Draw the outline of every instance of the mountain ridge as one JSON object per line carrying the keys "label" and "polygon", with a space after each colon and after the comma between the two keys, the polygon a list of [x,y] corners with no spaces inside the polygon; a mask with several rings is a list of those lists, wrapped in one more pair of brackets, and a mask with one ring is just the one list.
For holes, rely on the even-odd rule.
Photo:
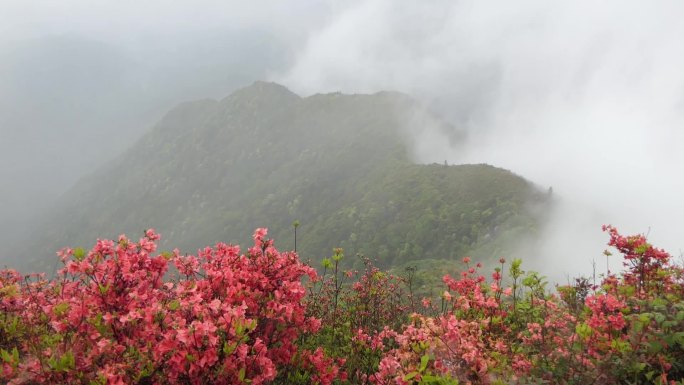
{"label": "mountain ridge", "polygon": [[[131,235],[153,226],[165,236],[161,247],[179,247],[185,253],[220,241],[245,244],[254,227],[268,227],[281,246],[292,238],[291,222],[299,219],[298,250],[305,258],[322,258],[339,245],[351,252],[375,255],[387,266],[422,258],[452,258],[486,245],[497,250],[496,239],[510,238],[503,229],[518,234],[534,231],[538,223],[527,206],[542,203],[545,197],[532,184],[506,170],[484,165],[453,166],[412,164],[406,121],[438,120],[406,94],[381,92],[370,95],[318,94],[303,98],[276,83],[256,82],[218,101],[209,99],[186,102],[172,109],[145,135],[117,159],[77,183],[43,221],[35,226],[38,231],[32,246],[22,252],[21,258],[44,258],[63,246],[87,246],[99,237],[114,237],[123,232]],[[449,234],[440,239],[429,234]]]}

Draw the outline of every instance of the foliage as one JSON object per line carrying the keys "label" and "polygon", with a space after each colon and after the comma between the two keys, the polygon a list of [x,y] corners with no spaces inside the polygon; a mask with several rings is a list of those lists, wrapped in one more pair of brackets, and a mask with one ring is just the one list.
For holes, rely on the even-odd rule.
{"label": "foliage", "polygon": [[319,279],[310,283],[307,302],[309,314],[322,320],[322,330],[306,339],[306,345],[323,346],[330,355],[345,359],[344,367],[351,383],[364,382],[376,371],[384,350],[386,338],[393,336],[394,330],[399,330],[407,321],[413,303],[406,279],[380,270],[368,258],[360,257],[364,267],[362,271],[350,270],[342,271],[340,267],[344,257],[342,248],[336,248],[332,257],[323,260],[323,272]]}
{"label": "foliage", "polygon": [[[254,246],[241,256],[237,247],[222,244],[201,250],[197,256],[181,256],[177,251],[153,256],[159,236],[149,229],[137,244],[122,236],[116,241],[100,240],[89,253],[79,249],[64,249],[60,253],[65,265],[54,280],[21,281],[17,274],[5,272],[0,283],[3,322],[2,377],[12,383],[51,384],[58,383],[81,384],[229,384],[244,383],[259,384],[272,382],[281,368],[299,365],[318,368],[323,364],[336,376],[335,364],[327,361],[319,351],[300,350],[295,343],[301,333],[315,332],[320,326],[319,320],[305,315],[303,276],[316,277],[315,270],[300,263],[295,253],[279,253],[265,237],[266,229],[258,229],[254,234]],[[323,371],[316,371],[310,382],[331,383]],[[170,263],[177,271],[173,278],[164,280]]]}
{"label": "foliage", "polygon": [[[433,128],[445,125],[409,97],[395,93],[367,95],[327,94],[302,98],[276,84],[256,83],[220,101],[203,100],[177,106],[121,157],[82,180],[36,223],[31,223],[31,237],[8,251],[4,244],[0,256],[14,259],[8,265],[22,270],[52,272],[58,266],[50,256],[64,245],[87,245],[98,237],[111,237],[155,226],[165,237],[159,247],[194,253],[197,249],[220,241],[249,246],[251,229],[266,226],[281,245],[294,250],[293,221],[298,220],[296,249],[302,260],[319,260],[335,246],[343,247],[351,257],[357,253],[375,256],[380,268],[389,268],[406,262],[432,258],[458,260],[465,254],[487,257],[501,255],[524,235],[535,234],[539,217],[531,207],[544,204],[547,195],[531,183],[509,171],[486,165],[417,165],[411,160],[410,147],[403,139],[406,130],[423,125],[406,125],[418,116]],[[444,127],[453,134],[455,127]]]}
{"label": "foliage", "polygon": [[[611,244],[623,255],[627,269],[621,276],[612,275],[605,278],[601,287],[588,288],[586,279],[578,279],[573,287],[558,288],[562,299],[546,292],[544,278],[533,272],[524,274],[517,259],[511,265],[510,270],[513,286],[502,290],[501,268],[495,271],[489,283],[468,265],[458,280],[445,275],[444,280],[449,289],[444,294],[444,313],[436,317],[415,316],[414,321],[397,336],[400,347],[389,351],[382,359],[375,383],[388,384],[419,383],[421,374],[426,370],[455,378],[462,383],[487,384],[493,383],[636,384],[681,384],[683,378],[684,342],[684,272],[680,266],[673,265],[667,253],[648,244],[642,235],[623,237],[613,227],[607,226]],[[422,364],[427,356],[428,366]]]}
{"label": "foliage", "polygon": [[684,268],[673,263],[669,254],[650,245],[643,235],[621,236],[615,228],[606,225],[611,245],[623,256],[625,272],[606,275],[600,285],[592,286],[584,277],[551,293],[543,276],[522,270],[521,260],[513,260],[508,267],[504,258],[488,279],[480,273],[481,266],[464,257],[462,273],[442,276],[445,287],[440,299],[414,298],[415,270],[408,269],[403,277],[379,270],[368,258],[361,258],[361,271],[343,269],[343,249],[335,249],[332,257],[324,259],[321,274],[300,262],[296,254],[276,251],[263,228],[254,233],[254,246],[241,256],[237,247],[223,244],[201,250],[196,257],[173,252],[152,256],[159,236],[151,230],[136,244],[122,236],[117,242],[100,240],[91,251],[68,249],[61,251],[65,266],[53,280],[6,271],[0,273],[0,378],[12,384],[67,383],[85,384],[226,383],[410,385],[425,384],[684,384]]}

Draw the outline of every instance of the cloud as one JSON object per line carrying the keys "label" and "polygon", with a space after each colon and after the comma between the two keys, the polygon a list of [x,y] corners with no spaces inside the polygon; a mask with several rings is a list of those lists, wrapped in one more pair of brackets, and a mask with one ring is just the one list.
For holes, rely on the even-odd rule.
{"label": "cloud", "polygon": [[327,21],[325,15],[337,7],[328,2],[303,0],[291,2],[274,2],[266,0],[239,1],[235,0],[201,0],[191,1],[165,0],[144,0],[140,1],[124,0],[6,0],[0,3],[0,31],[5,32],[0,39],[28,38],[53,34],[86,34],[98,39],[123,42],[130,44],[145,36],[176,36],[184,34],[191,35],[207,30],[246,29],[265,27],[282,35],[300,36],[307,26],[316,27]]}
{"label": "cloud", "polygon": [[[403,91],[415,96],[467,134],[467,140],[456,146],[421,118],[413,139],[416,158],[421,162],[488,163],[507,168],[545,187],[552,186],[561,203],[542,244],[537,245],[538,256],[554,261],[546,266],[586,271],[592,258],[599,258],[606,238],[598,227],[609,222],[629,232],[649,232],[652,240],[677,254],[682,246],[679,219],[684,216],[684,188],[682,151],[684,146],[684,51],[681,47],[683,1],[516,1],[433,0],[272,1],[62,0],[7,0],[0,3],[0,122],[15,122],[0,127],[6,150],[0,160],[14,183],[7,189],[12,197],[55,197],[77,178],[132,141],[176,102],[201,97],[219,97],[260,77],[282,82],[298,93]],[[31,205],[15,203],[0,205],[1,217]],[[51,57],[46,46],[75,52],[68,57]],[[24,173],[7,166],[20,163]],[[55,140],[41,141],[46,131]]]}
{"label": "cloud", "polygon": [[27,233],[31,217],[40,215],[77,180],[118,155],[153,125],[167,111],[178,103],[199,98],[222,98],[237,88],[266,77],[276,69],[281,70],[288,65],[293,45],[307,36],[309,27],[323,26],[333,7],[324,2],[300,1],[289,4],[284,2],[203,0],[194,1],[64,0],[0,0],[0,179],[4,182],[0,194],[0,245],[18,241],[22,232]]}
{"label": "cloud", "polygon": [[653,242],[677,254],[682,246],[680,218],[684,217],[684,180],[680,176],[684,166],[684,71],[684,50],[681,46],[684,26],[679,19],[684,3],[672,1],[640,2],[633,1],[577,2],[532,1],[508,2],[447,1],[420,2],[377,0],[360,3],[339,14],[319,31],[311,34],[292,67],[276,78],[300,92],[309,93],[324,91],[367,92],[383,89],[404,91],[420,98],[469,133],[465,145],[444,147],[445,139],[429,135],[415,136],[418,160],[425,162],[489,163],[508,168],[544,186],[552,186],[562,202],[537,253],[551,261],[545,268],[552,275],[551,266],[567,268],[572,272],[587,271],[593,258],[600,258],[606,238],[600,231],[601,223],[611,223],[629,233],[648,232]]}

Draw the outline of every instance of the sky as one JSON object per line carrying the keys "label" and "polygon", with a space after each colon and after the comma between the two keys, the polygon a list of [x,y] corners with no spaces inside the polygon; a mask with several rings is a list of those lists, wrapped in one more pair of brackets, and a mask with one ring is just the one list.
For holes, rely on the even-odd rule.
{"label": "sky", "polygon": [[[680,218],[684,217],[683,193],[684,101],[684,47],[681,43],[684,26],[680,21],[684,3],[673,1],[637,2],[633,1],[573,2],[537,1],[499,2],[465,1],[402,2],[382,0],[361,3],[339,14],[317,33],[309,38],[292,68],[281,79],[300,93],[342,89],[347,92],[371,92],[378,89],[396,89],[418,97],[469,134],[465,145],[453,146],[436,134],[416,136],[416,155],[422,162],[488,163],[507,168],[545,187],[552,186],[560,202],[545,235],[540,240],[538,257],[549,275],[556,275],[556,270],[574,272],[590,270],[593,259],[605,267],[602,255],[606,237],[600,230],[601,225],[611,223],[626,233],[647,233],[652,241],[679,256],[682,247]],[[616,260],[609,267],[620,268]]]}
{"label": "sky", "polygon": [[[79,178],[120,154],[176,104],[189,100],[223,97],[236,89],[259,79],[269,78],[275,69],[283,70],[292,59],[292,45],[306,37],[306,31],[300,26],[321,23],[325,20],[314,16],[329,8],[325,3],[301,2],[286,6],[257,1],[243,2],[205,1],[182,2],[178,1],[17,1],[0,1],[0,179],[5,182],[0,194],[0,240],[14,238],[34,216],[39,216]],[[289,18],[276,17],[286,12],[292,12]],[[293,22],[298,14],[303,23]]]}
{"label": "sky", "polygon": [[405,0],[331,1],[183,1],[4,0],[0,5],[0,174],[8,183],[0,209],[8,235],[29,215],[36,215],[75,181],[127,147],[175,103],[204,97],[219,98],[259,78],[279,82],[303,96],[322,92],[369,93],[390,89],[412,95],[467,135],[464,142],[449,141],[449,136],[427,126],[412,127],[414,155],[419,162],[488,163],[511,170],[546,189],[551,186],[559,203],[543,236],[533,242],[538,265],[549,275],[590,271],[592,259],[602,262],[606,239],[599,226],[610,223],[627,233],[647,233],[653,242],[678,255],[682,249],[680,218],[684,217],[684,159],[684,88],[683,3],[679,1],[492,1],[436,0],[425,3]]}

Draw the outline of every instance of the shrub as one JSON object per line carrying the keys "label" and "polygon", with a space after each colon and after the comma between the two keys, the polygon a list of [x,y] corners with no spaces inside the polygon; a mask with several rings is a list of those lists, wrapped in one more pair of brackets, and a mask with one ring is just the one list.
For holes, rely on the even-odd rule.
{"label": "shrub", "polygon": [[59,253],[65,265],[53,280],[40,275],[24,276],[10,270],[0,272],[0,379],[11,384],[328,384],[581,384],[684,384],[684,270],[672,262],[669,254],[650,245],[643,235],[623,236],[608,225],[609,243],[624,257],[625,272],[605,276],[600,285],[593,286],[582,277],[550,294],[544,276],[522,270],[520,260],[513,260],[507,270],[504,258],[488,279],[465,257],[463,273],[443,276],[445,289],[436,307],[431,299],[423,299],[424,309],[417,309],[410,280],[380,270],[365,258],[363,271],[340,271],[341,249],[323,263],[323,275],[299,261],[295,253],[277,251],[262,228],[254,232],[254,245],[241,255],[238,247],[222,244],[200,250],[196,256],[163,252],[154,256],[158,235],[151,229],[136,243],[122,236],[117,241],[99,240],[92,250],[64,249]]}
{"label": "shrub", "polygon": [[[65,265],[54,280],[20,281],[15,273],[6,272],[0,279],[3,321],[2,357],[4,362],[1,377],[11,383],[128,384],[203,384],[268,383],[275,379],[279,370],[296,365],[320,365],[325,359],[320,353],[303,351],[295,344],[300,334],[317,331],[320,326],[319,320],[305,315],[303,276],[316,277],[316,271],[300,262],[295,253],[280,253],[266,237],[266,229],[258,229],[254,234],[254,246],[241,255],[238,247],[222,244],[201,250],[197,256],[182,256],[176,251],[153,256],[159,236],[149,229],[137,244],[122,236],[117,241],[99,240],[92,250],[66,249],[59,253]],[[169,263],[178,271],[174,274],[168,273]],[[330,379],[320,375],[320,383],[330,383]]]}

